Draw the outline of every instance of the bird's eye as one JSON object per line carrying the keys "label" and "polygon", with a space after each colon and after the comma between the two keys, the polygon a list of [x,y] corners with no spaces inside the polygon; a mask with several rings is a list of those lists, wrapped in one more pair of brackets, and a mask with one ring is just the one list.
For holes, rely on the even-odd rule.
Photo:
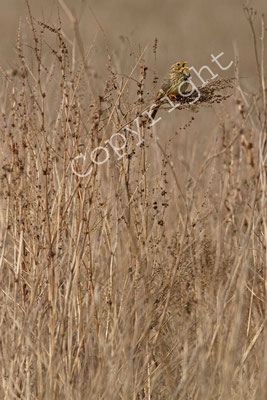
{"label": "bird's eye", "polygon": [[177,66],[180,66],[180,63],[178,61]]}

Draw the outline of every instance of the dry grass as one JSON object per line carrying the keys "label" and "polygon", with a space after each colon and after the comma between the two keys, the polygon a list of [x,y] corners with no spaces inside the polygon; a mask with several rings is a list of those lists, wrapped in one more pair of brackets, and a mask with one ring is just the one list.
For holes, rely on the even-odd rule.
{"label": "dry grass", "polygon": [[[18,67],[9,73],[3,73],[1,100],[1,280],[0,399],[10,399],[175,400],[265,400],[267,396],[267,341],[266,318],[267,291],[266,140],[266,100],[264,54],[264,20],[259,43],[254,30],[252,10],[246,10],[257,48],[255,73],[259,78],[258,92],[251,96],[244,92],[237,76],[234,81],[221,79],[203,87],[201,100],[193,106],[184,103],[182,107],[195,112],[177,132],[162,135],[169,114],[162,109],[162,120],[153,128],[144,120],[140,124],[140,136],[145,140],[138,146],[138,135],[123,128],[147,107],[154,95],[147,90],[155,76],[145,64],[145,53],[137,54],[130,78],[119,75],[107,48],[108,76],[102,88],[95,87],[93,72],[88,66],[88,57],[73,16],[69,17],[76,33],[76,41],[70,45],[61,28],[57,29],[36,21],[29,10],[29,26],[32,37],[25,46],[19,29],[17,43]],[[200,166],[197,170],[176,143],[177,136],[200,118],[204,106],[212,106],[219,116],[215,144],[201,159]],[[107,148],[111,159],[101,165],[90,163],[90,152],[98,146]],[[75,169],[81,174],[92,171],[82,178],[72,172],[71,163],[80,153],[87,155],[85,161],[74,161]],[[122,132],[127,140],[113,136],[112,145],[122,149],[116,151],[107,142],[115,132]],[[106,152],[94,153],[95,161],[103,160]],[[174,112],[178,122],[181,109]],[[137,130],[134,121],[130,129]]]}

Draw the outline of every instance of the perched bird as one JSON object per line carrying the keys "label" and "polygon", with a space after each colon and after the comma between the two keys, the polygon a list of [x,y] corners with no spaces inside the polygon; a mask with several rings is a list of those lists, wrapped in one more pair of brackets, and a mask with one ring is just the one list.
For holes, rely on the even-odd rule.
{"label": "perched bird", "polygon": [[162,98],[167,95],[171,98],[176,98],[186,92],[189,85],[189,80],[190,76],[189,67],[185,66],[188,62],[182,61],[181,62],[177,62],[173,64],[170,68],[169,75],[165,78],[157,95],[155,102],[157,104],[151,114],[151,118],[155,118],[157,112],[160,106]]}

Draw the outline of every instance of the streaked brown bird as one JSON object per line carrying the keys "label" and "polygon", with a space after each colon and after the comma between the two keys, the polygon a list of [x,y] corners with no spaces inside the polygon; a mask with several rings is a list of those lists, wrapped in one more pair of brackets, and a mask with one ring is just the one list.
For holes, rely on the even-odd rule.
{"label": "streaked brown bird", "polygon": [[167,95],[171,98],[173,97],[176,99],[180,96],[186,92],[189,85],[189,81],[190,75],[189,68],[186,66],[187,62],[181,61],[182,62],[177,62],[173,64],[170,68],[169,74],[164,80],[159,91],[155,100],[156,105],[154,110],[152,111],[151,118],[155,118],[157,112],[160,107],[162,98]]}

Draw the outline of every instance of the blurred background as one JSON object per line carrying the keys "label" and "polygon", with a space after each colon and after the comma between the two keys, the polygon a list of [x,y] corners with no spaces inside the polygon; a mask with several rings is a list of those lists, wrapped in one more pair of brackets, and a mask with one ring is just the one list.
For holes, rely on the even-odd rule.
{"label": "blurred background", "polygon": [[[143,49],[147,44],[146,59],[151,63],[153,59],[153,45],[156,37],[158,41],[157,66],[159,73],[164,73],[171,63],[177,59],[184,59],[197,68],[209,62],[211,52],[215,55],[224,52],[226,59],[233,59],[235,50],[239,53],[241,75],[247,76],[251,74],[255,65],[251,34],[243,10],[244,0],[226,0],[222,1],[216,0],[188,1],[176,0],[149,0],[145,2],[138,0],[133,1],[117,0],[65,0],[67,4],[75,14],[80,24],[82,38],[85,46],[95,43],[94,51],[97,56],[97,60],[101,60],[101,54],[106,56],[103,35],[96,20],[97,17],[107,37],[112,55],[121,55],[124,46],[132,46],[133,50],[139,47]],[[0,45],[1,65],[10,64],[14,61],[14,49],[20,16],[24,25],[27,12],[25,0],[0,0],[1,13],[0,18],[0,30],[1,40]],[[37,0],[29,1],[33,14],[36,18],[57,26],[57,18],[58,10],[62,10],[55,0]],[[249,3],[261,13],[267,12],[267,2],[263,0],[256,0]],[[69,28],[69,21],[64,12],[60,12],[64,28]],[[128,55],[126,51],[121,61],[126,69]]]}

